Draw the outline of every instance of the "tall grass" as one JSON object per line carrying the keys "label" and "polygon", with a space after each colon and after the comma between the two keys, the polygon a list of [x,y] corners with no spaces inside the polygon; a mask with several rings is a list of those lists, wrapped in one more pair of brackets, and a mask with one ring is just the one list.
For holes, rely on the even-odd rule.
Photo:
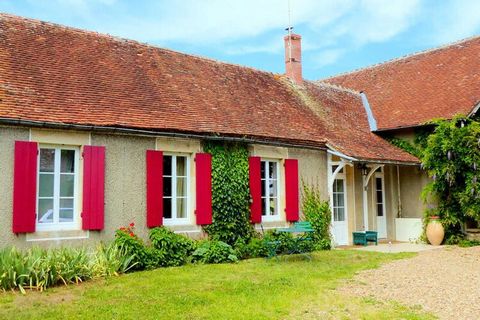
{"label": "tall grass", "polygon": [[33,248],[22,251],[15,248],[8,248],[0,249],[0,289],[4,290],[12,290],[17,289],[24,293],[26,289],[30,289],[42,291],[51,286],[63,284],[65,285],[82,282],[82,281],[96,277],[104,277],[116,275],[127,272],[133,266],[132,261],[134,256],[129,256],[123,249],[113,244],[106,245],[101,244],[94,250],[89,252],[85,249],[66,248],[54,249],[49,249]]}

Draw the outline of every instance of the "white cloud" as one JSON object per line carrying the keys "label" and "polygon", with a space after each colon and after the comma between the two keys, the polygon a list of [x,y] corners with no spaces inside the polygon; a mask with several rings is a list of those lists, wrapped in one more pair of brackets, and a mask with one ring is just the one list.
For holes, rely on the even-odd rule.
{"label": "white cloud", "polygon": [[313,59],[312,60],[315,65],[314,67],[318,69],[323,67],[329,65],[336,63],[340,57],[341,58],[344,55],[345,51],[344,49],[328,49],[322,51],[315,55]]}
{"label": "white cloud", "polygon": [[437,44],[447,43],[464,38],[476,33],[480,28],[480,1],[476,0],[463,0],[461,1],[455,0],[453,1],[445,2],[443,7],[441,9],[431,13],[431,18],[433,25],[433,29],[431,33],[431,37],[434,43]]}

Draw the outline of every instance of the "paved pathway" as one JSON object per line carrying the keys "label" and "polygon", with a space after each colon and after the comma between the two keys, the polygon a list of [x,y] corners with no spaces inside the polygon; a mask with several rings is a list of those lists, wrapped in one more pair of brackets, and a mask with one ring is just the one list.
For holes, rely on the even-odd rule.
{"label": "paved pathway", "polygon": [[359,250],[370,251],[388,253],[411,252],[418,252],[430,250],[441,249],[441,246],[434,246],[425,244],[405,243],[394,243],[390,244],[386,243],[381,243],[377,245],[360,246],[356,246],[353,248]]}
{"label": "paved pathway", "polygon": [[441,247],[440,249],[422,251],[414,258],[399,260],[383,265],[378,269],[361,272],[353,280],[339,290],[357,296],[372,296],[381,300],[394,300],[407,305],[416,306],[420,305],[427,311],[437,315],[442,319],[480,319],[480,247],[467,248],[451,247]]}

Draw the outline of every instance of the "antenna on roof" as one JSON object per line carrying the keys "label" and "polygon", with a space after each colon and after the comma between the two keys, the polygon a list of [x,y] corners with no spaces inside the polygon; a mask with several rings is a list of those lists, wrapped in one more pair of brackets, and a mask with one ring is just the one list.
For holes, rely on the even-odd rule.
{"label": "antenna on roof", "polygon": [[291,1],[289,0],[287,0],[288,6],[288,27],[284,29],[288,32],[288,45],[289,49],[288,52],[289,54],[288,61],[291,61],[292,59],[292,51],[291,38],[293,27],[291,23]]}

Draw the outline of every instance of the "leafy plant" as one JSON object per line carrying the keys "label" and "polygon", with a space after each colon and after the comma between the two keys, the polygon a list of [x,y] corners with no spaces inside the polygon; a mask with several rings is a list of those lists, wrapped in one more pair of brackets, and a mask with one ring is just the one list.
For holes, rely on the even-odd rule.
{"label": "leafy plant", "polygon": [[443,224],[447,229],[447,233],[458,233],[467,216],[480,222],[480,187],[478,179],[480,162],[480,124],[463,116],[458,116],[450,121],[444,120],[435,121],[436,127],[433,133],[429,136],[421,157],[423,167],[432,179],[423,191],[422,196],[425,201],[436,204],[436,208],[431,208],[427,211],[427,215],[439,215]]}
{"label": "leafy plant", "polygon": [[129,254],[126,249],[117,245],[114,242],[107,245],[103,244],[98,245],[95,252],[92,255],[91,268],[92,272],[95,277],[107,277],[115,275],[116,276],[123,273],[127,272],[134,267],[135,267],[134,256]]}
{"label": "leafy plant", "polygon": [[305,216],[305,219],[310,222],[314,231],[312,235],[315,249],[320,250],[327,250],[331,248],[331,236],[330,232],[331,212],[328,201],[323,201],[317,188],[302,183],[302,193],[303,197],[302,204],[302,210]]}
{"label": "leafy plant", "polygon": [[164,227],[150,229],[150,240],[154,249],[152,254],[157,257],[159,266],[179,266],[185,264],[189,255],[195,250],[195,242],[192,240],[184,236],[176,234]]}
{"label": "leafy plant", "polygon": [[132,256],[132,270],[137,270],[152,269],[157,267],[159,263],[158,261],[158,257],[154,254],[154,250],[151,248],[146,246],[141,238],[136,235],[134,231],[136,225],[132,222],[126,227],[122,227],[115,231],[115,239],[114,241],[117,246],[123,248],[123,249],[127,255]]}
{"label": "leafy plant", "polygon": [[253,236],[253,227],[250,221],[250,203],[248,150],[246,145],[237,143],[215,142],[204,142],[204,150],[212,155],[212,198],[213,220],[213,224],[203,227],[211,239],[218,240],[234,245],[238,239],[243,239],[247,241]]}
{"label": "leafy plant", "polygon": [[192,262],[209,263],[218,263],[237,262],[238,258],[235,253],[235,252],[231,246],[224,242],[216,240],[206,240],[200,242],[197,249],[193,253],[191,257]]}
{"label": "leafy plant", "polygon": [[268,250],[265,245],[265,240],[261,237],[257,236],[251,238],[247,243],[242,239],[238,239],[234,247],[235,253],[239,259],[245,259],[262,257],[266,257],[268,254]]}

